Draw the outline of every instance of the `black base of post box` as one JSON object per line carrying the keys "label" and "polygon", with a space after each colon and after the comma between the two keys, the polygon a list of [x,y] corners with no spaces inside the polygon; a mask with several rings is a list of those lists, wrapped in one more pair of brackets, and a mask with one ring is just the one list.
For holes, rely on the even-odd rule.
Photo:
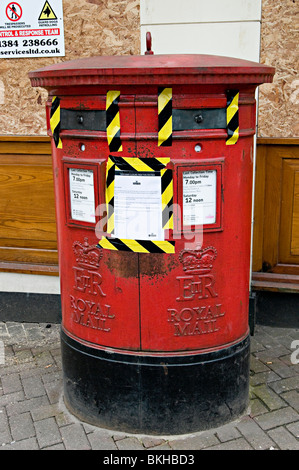
{"label": "black base of post box", "polygon": [[64,383],[64,400],[69,411],[81,420],[97,426],[113,430],[138,434],[167,435],[182,434],[204,430],[219,426],[237,418],[246,412],[248,404],[249,378],[250,337],[230,347],[203,354],[168,356],[124,354],[96,349],[82,344],[72,339],[63,330],[61,334]]}

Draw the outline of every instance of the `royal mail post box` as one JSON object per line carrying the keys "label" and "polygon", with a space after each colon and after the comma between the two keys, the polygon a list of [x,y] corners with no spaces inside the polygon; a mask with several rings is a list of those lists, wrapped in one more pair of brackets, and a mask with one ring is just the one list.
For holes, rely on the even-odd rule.
{"label": "royal mail post box", "polygon": [[52,144],[62,305],[62,330],[61,335],[65,402],[70,411],[83,420],[102,427],[137,433],[174,434],[198,431],[219,425],[238,417],[247,410],[249,379],[249,336],[248,317],[253,160],[256,114],[255,91],[259,84],[272,81],[274,69],[261,64],[233,58],[202,55],[148,55],[141,56],[109,56],[86,58],[53,65],[30,73],[31,85],[48,89],[47,122]]}

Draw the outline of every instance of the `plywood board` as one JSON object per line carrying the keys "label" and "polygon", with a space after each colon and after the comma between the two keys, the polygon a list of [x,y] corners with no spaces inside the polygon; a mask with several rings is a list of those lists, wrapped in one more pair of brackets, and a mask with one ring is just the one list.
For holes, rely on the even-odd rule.
{"label": "plywood board", "polygon": [[261,62],[276,67],[276,73],[272,84],[264,84],[259,87],[259,102],[258,135],[262,137],[299,137],[299,78],[298,74],[299,58],[298,50],[299,38],[299,29],[298,0],[263,0],[262,5],[261,48]]}

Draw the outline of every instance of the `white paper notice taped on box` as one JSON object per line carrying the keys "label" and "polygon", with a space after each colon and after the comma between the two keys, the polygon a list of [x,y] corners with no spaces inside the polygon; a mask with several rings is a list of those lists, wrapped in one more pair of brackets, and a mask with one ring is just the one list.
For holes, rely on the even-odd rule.
{"label": "white paper notice taped on box", "polygon": [[115,171],[114,194],[114,209],[115,237],[123,239],[142,240],[164,240],[164,231],[162,227],[162,210],[161,179],[160,172],[129,172]]}
{"label": "white paper notice taped on box", "polygon": [[217,174],[216,170],[202,170],[200,171],[193,171],[183,172],[183,225],[203,225],[216,223],[216,180]]}
{"label": "white paper notice taped on box", "polygon": [[71,202],[71,215],[72,219],[85,222],[95,223],[95,208],[94,185],[94,172],[91,170],[71,168],[69,170],[70,198]]}

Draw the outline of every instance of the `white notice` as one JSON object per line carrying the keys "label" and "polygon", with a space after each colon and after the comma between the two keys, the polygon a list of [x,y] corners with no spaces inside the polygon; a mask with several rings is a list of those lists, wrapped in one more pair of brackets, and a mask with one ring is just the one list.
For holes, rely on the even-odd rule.
{"label": "white notice", "polygon": [[115,171],[114,194],[114,213],[115,237],[123,239],[142,240],[164,240],[164,231],[162,227],[162,207],[161,184],[161,178],[160,173],[143,172],[145,173],[119,172]]}
{"label": "white notice", "polygon": [[4,0],[0,2],[0,58],[5,59],[11,59],[35,57],[53,57],[65,55],[63,9],[62,0],[18,0],[17,2],[8,0]]}
{"label": "white notice", "polygon": [[183,225],[199,225],[212,224],[216,222],[216,177],[217,173],[216,170],[204,170],[200,171],[183,172]]}
{"label": "white notice", "polygon": [[94,186],[94,174],[92,170],[70,168],[69,171],[70,195],[71,203],[71,218],[75,220],[86,222],[95,223],[95,209]]}

